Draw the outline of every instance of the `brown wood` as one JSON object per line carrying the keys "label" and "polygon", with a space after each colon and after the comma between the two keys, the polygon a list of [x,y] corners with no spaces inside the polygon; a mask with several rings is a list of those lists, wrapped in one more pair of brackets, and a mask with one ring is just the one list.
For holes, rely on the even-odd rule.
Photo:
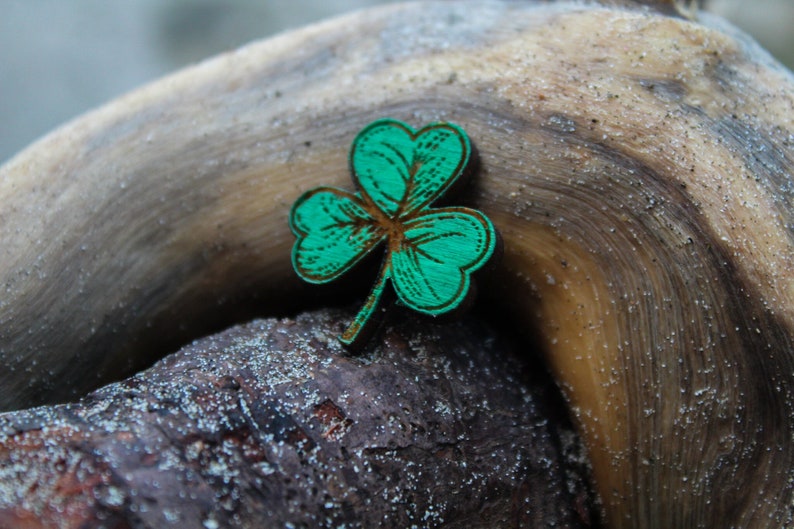
{"label": "brown wood", "polygon": [[0,527],[118,528],[307,527],[539,528],[554,527],[585,528],[592,522],[591,495],[584,474],[583,451],[548,378],[542,376],[489,329],[473,319],[454,325],[441,325],[405,314],[383,331],[381,345],[356,359],[346,356],[336,337],[352,314],[327,310],[282,320],[259,320],[198,341],[129,380],[103,388],[78,403],[0,414]]}
{"label": "brown wood", "polygon": [[616,527],[777,527],[792,522],[794,290],[792,196],[794,85],[791,76],[746,37],[706,14],[692,22],[640,8],[520,2],[432,2],[383,7],[293,32],[237,50],[150,85],[68,125],[32,146],[0,169],[0,282],[5,289],[0,308],[0,383],[3,408],[67,399],[138,368],[193,337],[255,313],[282,313],[312,304],[347,302],[336,292],[320,299],[297,281],[289,262],[288,208],[302,192],[318,185],[347,186],[347,148],[358,130],[375,119],[389,116],[417,126],[440,119],[459,123],[469,134],[480,155],[480,169],[464,202],[491,217],[504,239],[505,257],[481,292],[481,304],[503,312],[541,348],[586,441],[609,525]]}

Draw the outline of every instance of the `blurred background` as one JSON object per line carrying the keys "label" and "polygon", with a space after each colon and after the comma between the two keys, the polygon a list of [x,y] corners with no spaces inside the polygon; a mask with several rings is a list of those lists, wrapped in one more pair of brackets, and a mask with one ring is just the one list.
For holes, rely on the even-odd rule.
{"label": "blurred background", "polygon": [[[353,10],[395,0],[0,0],[0,164],[36,139],[66,121],[131,89],[191,63],[277,32]],[[791,69],[794,63],[794,0],[707,0],[707,9],[725,17],[751,34]]]}

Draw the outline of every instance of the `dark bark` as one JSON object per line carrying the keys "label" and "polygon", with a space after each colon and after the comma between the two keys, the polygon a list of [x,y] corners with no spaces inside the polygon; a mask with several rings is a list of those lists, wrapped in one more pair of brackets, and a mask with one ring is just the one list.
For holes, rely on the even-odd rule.
{"label": "dark bark", "polygon": [[350,315],[325,310],[291,319],[257,321],[198,341],[133,378],[100,389],[76,403],[0,414],[0,527],[212,528],[217,527],[580,527],[590,525],[592,509],[579,442],[568,425],[551,384],[484,325],[472,319],[443,326],[405,315],[400,324],[387,325],[361,357],[348,357],[335,339]]}

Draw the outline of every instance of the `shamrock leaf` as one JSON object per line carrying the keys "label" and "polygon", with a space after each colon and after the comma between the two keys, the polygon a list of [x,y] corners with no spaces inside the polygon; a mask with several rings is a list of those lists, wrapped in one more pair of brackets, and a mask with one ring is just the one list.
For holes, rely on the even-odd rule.
{"label": "shamrock leaf", "polygon": [[470,274],[482,266],[493,254],[496,238],[494,227],[481,212],[463,207],[430,208],[431,204],[442,195],[464,174],[471,157],[471,147],[466,133],[453,123],[435,123],[415,131],[403,122],[385,118],[369,125],[357,135],[350,152],[350,167],[358,192],[354,193],[328,187],[315,188],[302,195],[293,205],[290,216],[290,227],[297,238],[292,255],[293,266],[301,278],[312,283],[326,283],[345,273],[385,240],[386,252],[376,283],[360,312],[339,339],[351,347],[359,343],[379,304],[387,283],[391,281],[398,298],[405,305],[424,314],[438,315],[457,308],[465,299],[470,287]]}
{"label": "shamrock leaf", "polygon": [[392,280],[401,302],[415,310],[433,315],[448,311],[460,304],[468,293],[470,272],[482,266],[491,254],[495,240],[490,223],[480,212],[464,208],[445,208],[432,210],[405,223],[405,235],[400,245],[392,254]]}
{"label": "shamrock leaf", "polygon": [[299,236],[293,255],[295,268],[303,279],[312,283],[325,283],[336,278],[352,267],[380,241],[385,237],[385,231],[366,211],[357,197],[341,190],[325,187],[312,190],[305,194],[294,204],[290,221],[292,231]]}
{"label": "shamrock leaf", "polygon": [[462,130],[452,124],[436,124],[423,128],[418,134],[401,122],[390,120],[381,120],[374,123],[364,129],[355,140],[350,156],[354,181],[366,196],[386,214],[393,218],[405,216],[423,207],[443,194],[459,177],[469,162],[470,154],[470,145],[467,137]]}

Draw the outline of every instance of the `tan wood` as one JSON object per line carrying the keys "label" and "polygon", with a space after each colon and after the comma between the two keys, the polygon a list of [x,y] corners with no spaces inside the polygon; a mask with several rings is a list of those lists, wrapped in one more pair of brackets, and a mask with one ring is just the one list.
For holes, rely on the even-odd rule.
{"label": "tan wood", "polygon": [[391,6],[364,12],[258,42],[158,81],[72,122],[25,150],[0,169],[0,388],[3,408],[68,398],[149,362],[139,351],[175,349],[179,343],[254,313],[271,314],[352,298],[325,296],[300,283],[290,266],[289,207],[302,192],[317,185],[349,186],[346,152],[357,131],[376,118],[393,117],[417,127],[436,120],[451,120],[466,129],[480,154],[480,169],[464,199],[490,217],[504,238],[505,257],[481,290],[480,302],[505,311],[520,330],[541,347],[587,443],[609,527],[777,527],[791,521],[794,381],[794,261],[791,172],[794,155],[794,83],[790,74],[744,36],[705,14],[694,22],[639,8],[573,3],[441,2]]}

